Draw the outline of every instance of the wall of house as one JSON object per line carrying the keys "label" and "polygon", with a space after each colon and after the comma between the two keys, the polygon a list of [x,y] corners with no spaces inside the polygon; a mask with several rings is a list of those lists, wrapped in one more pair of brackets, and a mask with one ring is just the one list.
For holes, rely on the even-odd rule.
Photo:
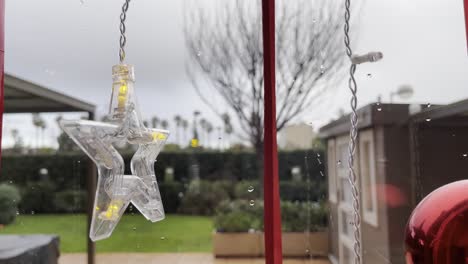
{"label": "wall of house", "polygon": [[387,212],[387,230],[389,242],[389,255],[390,263],[395,264],[405,264],[404,253],[405,248],[404,243],[404,231],[408,219],[414,206],[411,200],[413,189],[413,185],[411,179],[411,171],[410,150],[411,146],[409,129],[407,125],[397,126],[386,127],[383,129],[384,149],[386,159],[381,161],[384,172],[386,176],[385,179],[388,189],[385,205]]}
{"label": "wall of house", "polygon": [[452,182],[460,180],[467,179],[468,165],[468,157],[463,156],[468,153],[468,117],[466,117],[464,122],[458,120],[451,125],[448,120],[441,124],[436,122],[432,123],[428,122],[422,125],[419,129],[418,137],[419,143],[419,158],[420,178],[421,188],[419,197],[423,197],[439,187]]}

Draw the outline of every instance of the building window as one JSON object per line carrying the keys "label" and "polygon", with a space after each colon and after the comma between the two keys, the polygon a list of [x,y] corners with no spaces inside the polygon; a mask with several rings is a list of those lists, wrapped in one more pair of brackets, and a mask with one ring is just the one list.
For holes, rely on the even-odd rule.
{"label": "building window", "polygon": [[333,140],[329,140],[328,143],[328,152],[327,150],[328,158],[328,168],[327,166],[328,174],[328,180],[329,200],[332,202],[336,203],[337,201],[337,191],[336,170],[336,160],[335,141]]}
{"label": "building window", "polygon": [[363,214],[363,218],[367,223],[377,227],[378,225],[377,202],[376,191],[376,179],[375,156],[373,134],[373,130],[369,130],[360,133],[359,143],[360,169],[362,201]]}

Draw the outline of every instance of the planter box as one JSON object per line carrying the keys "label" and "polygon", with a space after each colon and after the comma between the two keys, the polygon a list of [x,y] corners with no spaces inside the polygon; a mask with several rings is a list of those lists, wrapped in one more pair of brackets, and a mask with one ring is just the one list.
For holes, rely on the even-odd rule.
{"label": "planter box", "polygon": [[[264,242],[264,234],[259,232],[257,233],[213,233],[213,252],[216,257],[262,257],[265,255]],[[283,257],[299,257],[322,256],[328,256],[328,231],[320,231],[322,232],[304,233],[283,233],[282,235]]]}
{"label": "planter box", "polygon": [[258,232],[256,233],[213,233],[213,252],[216,257],[261,257],[262,255],[263,233]]}
{"label": "planter box", "polygon": [[321,256],[328,256],[328,232],[324,231],[319,232],[305,233],[282,233],[282,239],[283,257],[298,257]]}

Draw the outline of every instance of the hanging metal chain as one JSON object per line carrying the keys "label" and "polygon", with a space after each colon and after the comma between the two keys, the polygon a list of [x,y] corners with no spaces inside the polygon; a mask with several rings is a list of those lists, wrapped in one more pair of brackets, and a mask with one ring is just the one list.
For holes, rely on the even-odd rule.
{"label": "hanging metal chain", "polygon": [[[355,78],[356,65],[353,61],[350,67],[350,77],[348,83],[352,95],[350,103],[352,111],[350,121],[351,121],[350,138],[348,149],[348,164],[349,170],[348,175],[348,179],[350,183],[353,199],[353,204],[354,216],[353,220],[354,234],[354,264],[361,264],[361,245],[360,240],[361,234],[360,226],[361,222],[360,215],[360,195],[357,183],[356,174],[354,170],[354,156],[356,148],[356,144],[358,133],[357,99],[357,84]],[[346,53],[352,62],[353,58],[353,55],[349,33],[350,27],[350,19],[351,15],[350,6],[350,0],[345,0],[345,28],[344,26]]]}
{"label": "hanging metal chain", "polygon": [[126,12],[128,11],[130,0],[125,0],[125,1],[122,7],[122,12],[120,16],[120,34],[121,32],[120,39],[120,45],[119,56],[121,65],[124,62],[126,54],[125,53],[126,37],[125,32],[126,34],[126,27],[125,23],[126,19]]}

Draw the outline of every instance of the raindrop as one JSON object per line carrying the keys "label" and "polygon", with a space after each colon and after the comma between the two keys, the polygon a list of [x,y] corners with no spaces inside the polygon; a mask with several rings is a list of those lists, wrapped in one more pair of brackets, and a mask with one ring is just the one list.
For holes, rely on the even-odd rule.
{"label": "raindrop", "polygon": [[323,74],[324,74],[325,70],[325,66],[324,65],[320,65],[320,73]]}
{"label": "raindrop", "polygon": [[337,165],[341,165],[342,164],[341,160],[338,160]]}
{"label": "raindrop", "polygon": [[320,157],[320,155],[321,154],[317,153],[317,157]]}
{"label": "raindrop", "polygon": [[133,227],[132,230],[135,231],[136,231],[136,227]]}
{"label": "raindrop", "polygon": [[320,170],[320,174],[323,178],[325,176],[323,172],[321,171]]}
{"label": "raindrop", "polygon": [[20,212],[18,211],[17,210],[16,215],[20,215]]}
{"label": "raindrop", "polygon": [[308,256],[310,254],[310,250],[308,249],[306,249],[305,252]]}
{"label": "raindrop", "polygon": [[198,58],[199,57],[202,55],[201,51],[198,51],[197,54]]}
{"label": "raindrop", "polygon": [[179,192],[178,195],[179,198],[183,198],[184,196],[185,195],[181,192]]}
{"label": "raindrop", "polygon": [[367,77],[371,78],[373,76],[371,75],[373,74],[369,73],[368,72]]}
{"label": "raindrop", "polygon": [[464,153],[462,156],[464,157],[468,157],[468,153]]}
{"label": "raindrop", "polygon": [[425,120],[426,122],[430,122],[431,120],[431,118],[426,118]]}
{"label": "raindrop", "polygon": [[313,19],[312,22],[315,23],[316,23],[316,19]]}
{"label": "raindrop", "polygon": [[11,184],[13,184],[13,181],[11,180],[8,182]]}
{"label": "raindrop", "polygon": [[254,191],[254,187],[253,186],[249,186],[248,188],[248,192],[250,192],[250,193]]}
{"label": "raindrop", "polygon": [[428,103],[427,106],[427,108],[430,108],[432,106],[431,103]]}
{"label": "raindrop", "polygon": [[379,107],[378,106],[377,111],[381,112],[383,110],[381,109],[383,108]]}
{"label": "raindrop", "polygon": [[167,238],[163,236],[160,237],[161,240],[165,240]]}
{"label": "raindrop", "polygon": [[320,159],[318,158],[317,157],[318,164],[321,165],[322,163]]}
{"label": "raindrop", "polygon": [[255,201],[254,200],[250,200],[249,204],[250,206],[254,206],[255,205]]}
{"label": "raindrop", "polygon": [[33,211],[31,211],[31,215],[34,215],[36,213]]}
{"label": "raindrop", "polygon": [[223,138],[221,137],[217,138],[220,140]]}

